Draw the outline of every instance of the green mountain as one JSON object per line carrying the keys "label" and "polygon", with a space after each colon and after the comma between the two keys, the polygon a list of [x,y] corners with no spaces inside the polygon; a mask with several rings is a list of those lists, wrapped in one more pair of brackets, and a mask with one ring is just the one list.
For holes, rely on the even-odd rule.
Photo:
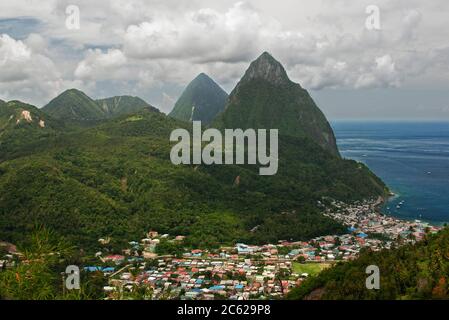
{"label": "green mountain", "polygon": [[[63,236],[73,243],[89,250],[95,250],[98,238],[109,236],[119,243],[141,238],[150,228],[164,233],[187,235],[187,245],[203,247],[217,246],[242,241],[253,243],[275,242],[280,239],[308,239],[315,236],[342,232],[346,229],[336,222],[322,215],[315,204],[325,196],[348,201],[376,197],[384,193],[384,185],[364,166],[353,161],[342,160],[326,152],[310,139],[289,137],[280,141],[279,170],[276,176],[260,176],[256,166],[176,166],[171,163],[169,136],[173,129],[183,127],[189,128],[187,124],[147,109],[136,114],[120,116],[88,129],[62,130],[37,141],[32,145],[16,143],[9,148],[0,161],[0,239],[16,243],[25,241],[35,225],[43,225]],[[28,141],[28,136],[16,135],[16,141]],[[235,185],[238,176],[240,183]]]}
{"label": "green mountain", "polygon": [[93,100],[84,93],[76,89],[71,89],[64,92],[42,108],[44,112],[55,118],[70,122],[90,122],[95,124],[96,122],[125,114],[135,113],[145,108],[149,108],[155,112],[159,112],[159,110],[150,105],[143,100],[137,97],[127,96],[119,96],[97,100]]}
{"label": "green mountain", "polygon": [[[436,235],[427,235],[427,239],[414,245],[402,246],[393,250],[384,250],[379,252],[365,251],[357,260],[338,264],[334,267],[321,272],[318,276],[310,278],[289,293],[289,299],[313,299],[338,300],[345,299],[370,300],[439,299],[449,300],[448,280],[449,276],[449,229],[445,228]],[[380,290],[368,290],[365,284],[367,276],[365,269],[371,265],[379,266],[380,276]]]}
{"label": "green mountain", "polygon": [[105,111],[92,99],[82,92],[76,89],[71,89],[65,91],[42,108],[44,112],[55,118],[65,120],[95,120],[104,119],[105,115]]}
{"label": "green mountain", "polygon": [[[385,185],[362,164],[348,160],[344,160],[325,150],[307,134],[287,134],[279,137],[279,172],[273,176],[259,176],[259,166],[249,165],[172,165],[169,152],[174,144],[169,142],[170,133],[177,128],[192,129],[190,124],[165,115],[147,107],[136,113],[119,116],[101,121],[89,127],[61,125],[62,119],[54,120],[36,108],[30,108],[33,118],[44,118],[48,126],[40,128],[31,123],[33,134],[26,133],[20,134],[18,130],[8,130],[8,135],[0,136],[0,144],[9,146],[1,149],[0,164],[0,239],[18,244],[25,241],[35,225],[43,225],[68,239],[72,243],[89,250],[97,250],[97,239],[110,236],[117,245],[142,238],[150,228],[163,233],[186,235],[186,246],[215,247],[236,242],[259,243],[275,242],[281,239],[305,240],[322,234],[337,234],[346,230],[342,225],[322,214],[316,203],[331,198],[347,202],[376,197],[385,193]],[[244,80],[251,76],[246,76],[235,90],[227,112],[238,107],[250,107],[251,93],[257,101],[262,102],[260,90],[248,91],[246,83],[252,87],[255,81],[271,93],[273,101],[281,101],[290,87],[288,80],[277,75],[284,69],[268,68],[263,80]],[[92,100],[76,91],[64,95],[70,101],[73,96],[93,109]],[[7,112],[3,118],[3,125],[15,127],[8,119],[11,115]],[[239,124],[239,119],[232,119],[231,128]],[[281,117],[289,114],[278,113],[279,123],[284,123]],[[54,103],[47,108],[59,110]],[[24,123],[19,127],[30,128],[30,124]],[[288,109],[291,103],[286,103],[283,109]],[[240,98],[245,104],[235,103]]]}
{"label": "green mountain", "polygon": [[[32,127],[35,128],[48,128],[48,124],[52,128],[55,124],[53,119],[49,116],[40,110],[36,107],[16,100],[8,102],[0,102],[0,130],[4,130],[8,128]],[[46,119],[49,119],[49,123],[46,123]]]}
{"label": "green mountain", "polygon": [[207,75],[203,73],[201,73],[188,85],[176,103],[173,109],[169,115],[174,118],[184,121],[201,121],[206,124],[209,124],[217,115],[223,111],[228,97],[227,93]]}
{"label": "green mountain", "polygon": [[7,103],[0,104],[0,161],[7,157],[11,157],[17,154],[22,154],[25,149],[35,150],[47,138],[55,134],[57,130],[61,130],[64,125],[55,120],[34,106],[17,101],[11,101]]}
{"label": "green mountain", "polygon": [[159,110],[150,105],[139,97],[125,96],[118,96],[109,98],[96,100],[96,103],[100,105],[101,109],[105,112],[105,117],[112,117],[121,115],[125,114],[129,114],[138,112],[145,108],[149,108],[156,112],[159,112]]}
{"label": "green mountain", "polygon": [[290,80],[283,66],[269,54],[265,52],[258,59],[251,63],[250,67],[230,95],[228,103],[225,110],[214,123],[215,127],[230,128],[279,129],[279,135],[310,138],[333,155],[339,155],[334,134],[328,122],[323,114],[305,89]]}

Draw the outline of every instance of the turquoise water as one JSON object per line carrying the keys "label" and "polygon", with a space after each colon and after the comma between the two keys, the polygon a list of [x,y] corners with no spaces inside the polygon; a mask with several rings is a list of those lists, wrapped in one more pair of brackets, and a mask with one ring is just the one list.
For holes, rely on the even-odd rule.
{"label": "turquoise water", "polygon": [[405,219],[421,219],[436,224],[441,224],[449,221],[449,122],[372,122],[350,121],[337,121],[332,123],[337,139],[338,146],[343,157],[353,159],[364,163],[385,182],[396,195],[383,208],[384,212]]}

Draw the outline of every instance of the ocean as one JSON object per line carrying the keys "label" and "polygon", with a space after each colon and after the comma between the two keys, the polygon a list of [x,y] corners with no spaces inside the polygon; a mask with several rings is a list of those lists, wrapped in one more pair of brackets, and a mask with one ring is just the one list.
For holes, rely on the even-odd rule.
{"label": "ocean", "polygon": [[395,196],[388,201],[383,208],[383,212],[403,219],[419,219],[437,225],[449,222],[449,122],[393,122],[349,121],[335,121],[331,123],[336,135],[338,146],[343,157],[356,160],[364,163],[386,183]]}

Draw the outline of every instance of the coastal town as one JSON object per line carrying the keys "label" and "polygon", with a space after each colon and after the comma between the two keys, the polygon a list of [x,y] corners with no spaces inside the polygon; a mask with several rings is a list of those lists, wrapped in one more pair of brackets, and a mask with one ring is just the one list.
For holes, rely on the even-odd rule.
{"label": "coastal town", "polygon": [[[310,275],[307,271],[317,272],[339,261],[355,259],[363,248],[375,251],[392,248],[393,246],[422,240],[426,233],[436,233],[440,228],[421,221],[405,221],[379,213],[378,207],[381,200],[377,199],[348,205],[334,201],[324,214],[344,224],[347,228],[347,234],[322,236],[310,240],[297,242],[281,241],[277,243],[255,246],[238,243],[233,247],[224,247],[214,250],[189,250],[183,253],[181,257],[165,256],[158,256],[154,253],[157,246],[162,241],[183,242],[184,236],[177,236],[171,239],[169,235],[160,235],[155,231],[149,232],[146,238],[139,242],[130,242],[131,249],[126,250],[123,255],[108,256],[103,259],[115,262],[119,266],[135,260],[136,257],[129,258],[130,253],[139,249],[143,250],[137,269],[135,264],[129,264],[120,271],[111,274],[109,284],[105,289],[111,299],[121,298],[138,287],[146,287],[149,294],[143,298],[159,299],[163,298],[198,299],[215,299],[220,298],[240,300],[255,299],[270,299],[281,298]],[[151,266],[145,261],[152,260]]]}
{"label": "coastal town", "polygon": [[[174,244],[181,248],[186,236],[161,234],[154,230],[148,232],[145,238],[135,241],[130,241],[127,248],[118,253],[104,253],[100,250],[95,254],[96,264],[84,267],[84,272],[101,272],[108,280],[108,284],[103,289],[108,299],[167,299],[202,300],[225,299],[237,300],[282,298],[293,288],[300,285],[309,276],[315,274],[337,262],[355,259],[363,248],[377,251],[408,243],[413,243],[422,239],[428,233],[438,232],[440,228],[418,220],[406,221],[381,214],[378,209],[382,199],[360,202],[349,205],[335,201],[325,206],[320,201],[317,205],[323,207],[325,215],[340,222],[347,227],[347,232],[339,235],[328,235],[317,237],[308,241],[280,241],[274,244],[252,245],[238,243],[233,246],[207,250],[195,249],[186,249],[176,254],[159,254],[157,248],[165,243]],[[9,246],[10,252],[1,259],[0,266],[6,268],[12,263],[16,248]],[[111,239],[99,239],[100,248],[106,246]]]}

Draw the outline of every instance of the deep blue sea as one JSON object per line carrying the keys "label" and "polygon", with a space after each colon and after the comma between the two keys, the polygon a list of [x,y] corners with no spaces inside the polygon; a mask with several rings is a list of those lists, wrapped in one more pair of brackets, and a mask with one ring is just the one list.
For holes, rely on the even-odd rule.
{"label": "deep blue sea", "polygon": [[338,146],[343,157],[353,159],[364,163],[388,185],[391,191],[397,194],[383,207],[384,213],[406,219],[419,219],[436,224],[441,224],[449,221],[449,122],[374,122],[352,121],[335,121],[331,124],[336,134]]}

